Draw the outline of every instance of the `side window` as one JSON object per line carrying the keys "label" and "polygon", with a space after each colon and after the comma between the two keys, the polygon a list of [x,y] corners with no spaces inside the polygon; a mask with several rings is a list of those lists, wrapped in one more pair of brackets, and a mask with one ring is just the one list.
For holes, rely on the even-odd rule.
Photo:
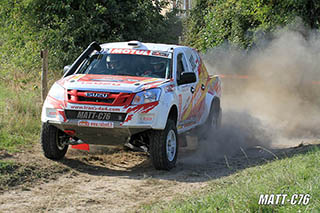
{"label": "side window", "polygon": [[178,53],[177,60],[177,78],[179,81],[180,77],[180,76],[182,72],[186,72],[188,71],[187,68],[186,60],[182,53],[180,53],[179,55]]}
{"label": "side window", "polygon": [[189,63],[193,72],[197,72],[197,70],[200,60],[199,61],[199,56],[196,51],[197,50],[191,50],[190,53],[191,54],[187,57],[189,57],[188,60],[189,58]]}

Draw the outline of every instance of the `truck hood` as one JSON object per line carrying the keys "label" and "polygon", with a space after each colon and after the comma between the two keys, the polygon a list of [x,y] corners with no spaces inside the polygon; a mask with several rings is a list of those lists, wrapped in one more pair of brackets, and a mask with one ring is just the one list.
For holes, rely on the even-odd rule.
{"label": "truck hood", "polygon": [[60,84],[67,89],[87,90],[96,91],[124,92],[132,93],[133,92],[139,92],[139,91],[160,86],[160,85],[170,81],[171,80],[160,78],[143,77],[127,76],[104,75],[80,74],[69,76],[68,77],[60,80]]}

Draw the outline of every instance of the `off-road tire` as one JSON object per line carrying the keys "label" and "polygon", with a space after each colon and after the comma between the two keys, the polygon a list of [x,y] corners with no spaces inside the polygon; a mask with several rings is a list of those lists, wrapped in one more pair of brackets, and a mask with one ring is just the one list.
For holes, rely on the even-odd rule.
{"label": "off-road tire", "polygon": [[[152,162],[154,167],[159,170],[169,170],[176,166],[175,165],[177,160],[179,143],[178,145],[178,136],[175,122],[173,120],[169,119],[168,120],[166,126],[164,130],[154,130],[150,131],[149,136],[150,146],[149,150],[151,159]],[[168,135],[174,133],[174,134],[176,141],[176,145],[174,157],[171,161],[169,158],[167,152],[167,146]]]}
{"label": "off-road tire", "polygon": [[42,123],[41,135],[40,140],[42,149],[45,156],[46,157],[53,160],[58,160],[62,159],[65,155],[68,149],[68,145],[63,146],[59,145],[61,138],[64,134],[64,132],[63,132],[54,126],[47,123]]}
{"label": "off-road tire", "polygon": [[198,127],[199,132],[197,134],[199,140],[202,141],[207,139],[211,132],[216,130],[220,128],[221,126],[222,114],[222,110],[218,101],[213,101],[211,105],[209,114],[207,119],[205,123],[199,128]]}
{"label": "off-road tire", "polygon": [[215,101],[211,104],[210,113],[207,120],[205,125],[211,129],[209,130],[215,129],[219,129],[221,126],[222,114],[222,110],[219,103],[216,101]]}

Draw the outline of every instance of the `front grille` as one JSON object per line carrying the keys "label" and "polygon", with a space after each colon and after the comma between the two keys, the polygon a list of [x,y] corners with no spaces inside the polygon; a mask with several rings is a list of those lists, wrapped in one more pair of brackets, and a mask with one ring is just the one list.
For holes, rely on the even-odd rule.
{"label": "front grille", "polygon": [[[121,106],[130,105],[131,102],[134,96],[134,93],[127,93],[117,92],[119,93],[111,92],[97,92],[93,91],[75,90],[68,90],[67,93],[67,101],[70,103],[85,104],[104,105],[117,106]],[[95,94],[96,97],[89,96],[88,94]]]}
{"label": "front grille", "polygon": [[76,119],[91,120],[110,121],[116,121],[123,122],[125,119],[127,114],[125,113],[104,112],[91,111],[87,111],[69,110],[65,110],[65,114],[67,119]]}

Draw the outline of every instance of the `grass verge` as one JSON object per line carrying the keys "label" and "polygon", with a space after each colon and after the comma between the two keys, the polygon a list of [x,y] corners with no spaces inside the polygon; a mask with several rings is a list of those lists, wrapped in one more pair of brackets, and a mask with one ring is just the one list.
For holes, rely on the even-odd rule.
{"label": "grass verge", "polygon": [[[246,169],[229,176],[212,181],[206,191],[200,195],[182,198],[168,203],[160,203],[153,205],[148,205],[143,207],[142,211],[151,212],[244,212],[320,212],[320,177],[319,173],[320,169],[320,151],[319,147],[315,147],[311,150],[304,154],[300,154],[289,157],[266,164]],[[284,204],[272,205],[258,205],[260,196],[265,194],[287,194]],[[308,194],[311,196],[308,205],[298,204],[299,198],[293,200],[297,202],[294,206],[288,200],[295,194]]]}
{"label": "grass verge", "polygon": [[19,151],[23,147],[30,147],[34,142],[38,140],[39,136],[40,126],[40,113],[41,105],[39,91],[38,87],[34,87],[31,82],[29,83],[22,81],[26,83],[13,84],[1,82],[0,83],[0,151],[4,150],[11,153]]}

